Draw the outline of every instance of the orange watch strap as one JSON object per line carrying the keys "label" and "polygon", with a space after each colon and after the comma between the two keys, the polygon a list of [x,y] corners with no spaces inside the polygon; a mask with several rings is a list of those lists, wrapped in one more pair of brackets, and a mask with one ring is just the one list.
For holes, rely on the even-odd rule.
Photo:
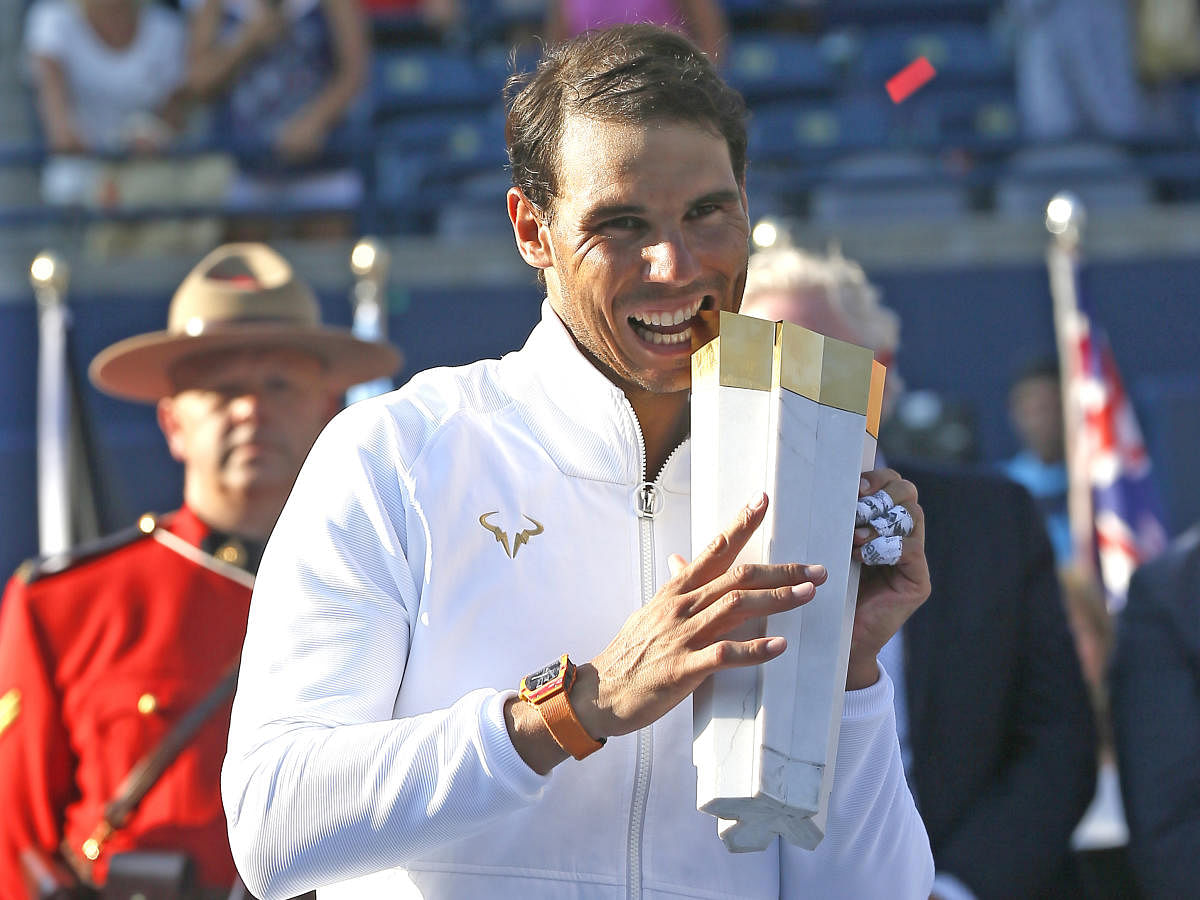
{"label": "orange watch strap", "polygon": [[602,747],[606,741],[593,739],[579,720],[570,702],[568,685],[564,690],[558,691],[552,696],[535,705],[556,742],[576,759],[581,760]]}

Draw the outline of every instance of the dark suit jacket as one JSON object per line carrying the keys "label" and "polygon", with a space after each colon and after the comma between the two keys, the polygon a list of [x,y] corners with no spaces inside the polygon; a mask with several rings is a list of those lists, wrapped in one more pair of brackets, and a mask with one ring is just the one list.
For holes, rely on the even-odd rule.
{"label": "dark suit jacket", "polygon": [[1069,837],[1093,797],[1096,765],[1096,737],[1093,715],[1059,593],[1052,551],[1036,506],[1025,489],[989,471],[941,469],[898,461],[893,466],[916,485],[926,521],[926,549],[932,577],[932,595],[905,626],[905,671],[913,788],[929,835],[938,871],[954,875],[982,898],[1070,897],[1073,891],[1069,860]]}
{"label": "dark suit jacket", "polygon": [[1200,890],[1200,524],[1178,538],[1165,555],[1139,569],[1132,578],[1126,606],[1118,621],[1117,646],[1111,680],[1113,719],[1126,814],[1130,830],[1130,857],[1139,882],[1147,897],[1176,899],[1196,896]]}

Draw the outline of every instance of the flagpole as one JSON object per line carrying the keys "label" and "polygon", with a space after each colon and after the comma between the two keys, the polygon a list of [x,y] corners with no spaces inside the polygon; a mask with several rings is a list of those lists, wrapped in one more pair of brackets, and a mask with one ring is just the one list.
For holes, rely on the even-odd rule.
{"label": "flagpole", "polygon": [[69,314],[64,302],[69,276],[69,266],[49,252],[43,250],[30,264],[30,278],[37,304],[39,335],[37,399],[37,479],[39,551],[42,555],[60,553],[69,548],[72,542],[70,484],[70,387],[67,372],[67,353],[66,334]]}
{"label": "flagpole", "polygon": [[[372,238],[363,238],[353,248],[350,259],[351,269],[356,278],[351,297],[353,313],[352,332],[363,340],[383,342],[387,341],[387,281],[391,256],[382,244]],[[394,385],[390,377],[382,377],[369,382],[353,386],[347,392],[347,404],[391,391]]]}
{"label": "flagpole", "polygon": [[1096,577],[1092,488],[1085,444],[1082,433],[1082,405],[1076,393],[1081,382],[1075,369],[1078,359],[1073,344],[1079,339],[1078,308],[1076,293],[1076,277],[1086,212],[1078,197],[1065,191],[1054,196],[1047,205],[1045,224],[1052,237],[1047,250],[1047,262],[1053,307],[1054,325],[1059,363],[1064,435],[1064,449],[1068,475],[1068,514],[1073,547],[1072,566],[1091,578]]}

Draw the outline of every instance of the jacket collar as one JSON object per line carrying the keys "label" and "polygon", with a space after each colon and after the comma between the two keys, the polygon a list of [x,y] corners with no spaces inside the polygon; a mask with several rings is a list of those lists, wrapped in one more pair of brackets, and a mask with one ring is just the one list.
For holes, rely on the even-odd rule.
{"label": "jacket collar", "polygon": [[260,542],[213,530],[185,504],[162,523],[166,529],[190,545],[223,562],[254,574],[261,559],[264,545]]}
{"label": "jacket collar", "polygon": [[[502,377],[508,381],[521,415],[558,467],[569,476],[629,485],[639,485],[644,479],[644,444],[638,420],[627,398],[579,349],[571,334],[547,301],[543,301],[540,320],[519,352],[506,355],[501,364]],[[674,455],[662,480],[664,488],[678,492],[687,490],[687,441]]]}

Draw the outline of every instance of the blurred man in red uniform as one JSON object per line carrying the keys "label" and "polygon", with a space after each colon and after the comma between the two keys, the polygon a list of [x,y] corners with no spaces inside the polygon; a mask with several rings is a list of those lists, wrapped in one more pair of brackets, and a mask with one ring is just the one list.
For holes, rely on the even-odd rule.
{"label": "blurred man in red uniform", "polygon": [[[230,715],[226,695],[124,821],[114,830],[112,804],[130,771],[230,672],[240,653],[257,560],[308,451],[348,386],[394,373],[400,360],[393,347],[356,340],[347,330],[321,326],[316,298],[278,254],[263,245],[235,244],[213,250],[186,278],[172,299],[167,330],[125,339],[98,354],[89,375],[101,390],[130,400],[157,403],[157,417],[171,453],[184,467],[184,506],[165,516],[144,515],[133,528],[61,556],[26,563],[11,580],[0,606],[0,898],[29,896],[29,862],[64,860],[86,883],[104,885],[114,856],[132,851],[187,854],[203,896],[227,896],[236,879],[218,787]],[[181,863],[178,855],[155,858]]]}

